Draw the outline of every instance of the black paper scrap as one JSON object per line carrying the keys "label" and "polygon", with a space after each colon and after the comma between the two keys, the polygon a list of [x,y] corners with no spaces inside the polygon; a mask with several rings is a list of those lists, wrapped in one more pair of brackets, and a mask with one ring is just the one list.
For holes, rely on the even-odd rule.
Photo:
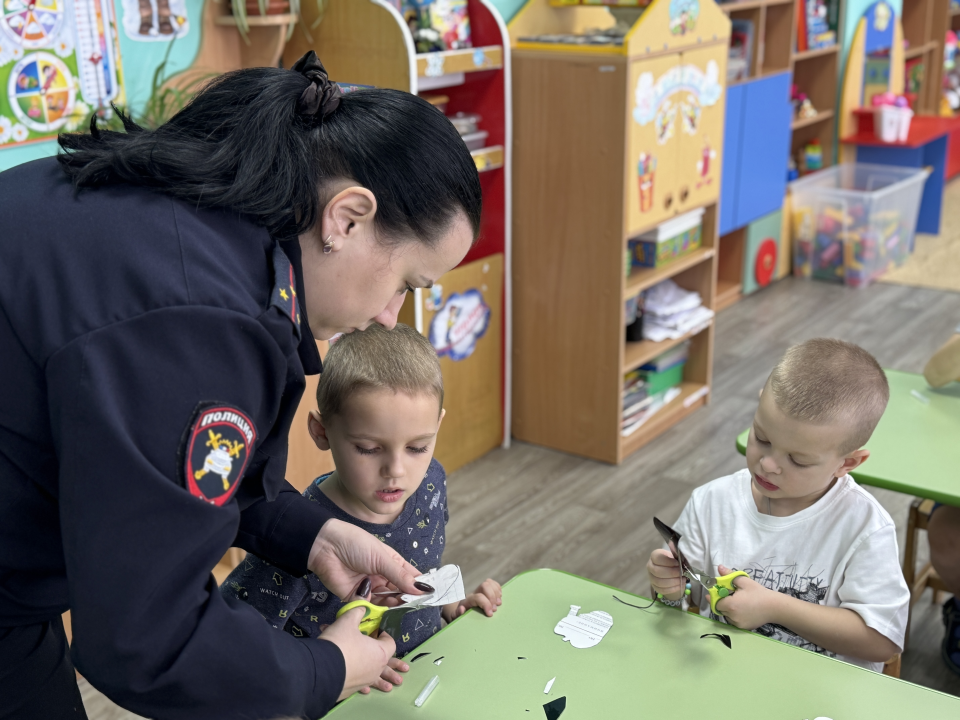
{"label": "black paper scrap", "polygon": [[433,661],[435,665],[439,665],[441,661],[446,657],[444,656],[442,656]]}
{"label": "black paper scrap", "polygon": [[646,610],[652,607],[656,602],[656,600],[652,600],[648,605],[642,606],[636,605],[625,601],[614,595],[612,597],[619,602],[628,606],[643,610]]}
{"label": "black paper scrap", "polygon": [[714,633],[710,633],[699,636],[701,639],[706,638],[715,638],[721,641],[727,648],[732,649],[732,642],[730,636],[725,634]]}
{"label": "black paper scrap", "polygon": [[524,660],[528,659],[526,657],[522,657],[518,656],[518,660]]}
{"label": "black paper scrap", "polygon": [[562,696],[548,703],[543,705],[547,720],[557,720],[564,711],[566,706],[566,697]]}
{"label": "black paper scrap", "polygon": [[428,652],[421,652],[412,658],[410,662],[414,662],[432,653]]}

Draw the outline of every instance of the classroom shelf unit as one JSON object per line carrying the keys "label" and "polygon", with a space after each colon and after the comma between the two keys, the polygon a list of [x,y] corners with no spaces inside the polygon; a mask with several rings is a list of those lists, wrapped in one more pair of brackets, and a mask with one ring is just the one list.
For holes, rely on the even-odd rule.
{"label": "classroom shelf unit", "polygon": [[[518,439],[615,464],[710,400],[714,324],[686,337],[663,342],[625,342],[624,300],[667,278],[701,294],[705,306],[714,308],[717,230],[729,20],[711,0],[701,0],[698,15],[682,24],[672,16],[670,0],[656,0],[645,10],[596,6],[551,6],[547,0],[530,0],[509,25],[514,67],[515,204],[514,209],[514,350],[513,433]],[[629,436],[621,437],[623,374],[687,339],[691,342],[680,395]],[[624,266],[628,239],[657,227],[662,221],[696,208],[703,208],[702,247],[662,268],[630,270]],[[620,18],[626,32],[622,44],[576,46],[550,42],[544,36],[610,29]]]}
{"label": "classroom shelf unit", "polygon": [[939,115],[942,86],[945,36],[949,29],[960,30],[960,22],[954,21],[951,13],[949,0],[906,0],[902,5],[901,22],[905,47],[905,93],[917,95],[914,106],[916,114]]}
{"label": "classroom shelf unit", "polygon": [[[718,261],[717,308],[722,310],[764,284],[783,277],[790,272],[789,200],[786,196],[787,157],[798,157],[805,146],[816,139],[822,149],[824,168],[835,163],[835,133],[841,27],[836,45],[797,51],[798,14],[804,9],[807,0],[754,0],[722,4],[721,8],[733,19],[750,20],[754,25],[751,77],[731,85],[728,97],[726,134],[724,143],[727,159],[724,170]],[[790,98],[792,84],[809,97],[818,113],[810,118],[795,118]],[[776,251],[771,256],[766,239],[774,240]],[[837,8],[838,18],[843,18],[843,2]]]}
{"label": "classroom shelf unit", "polygon": [[[479,241],[459,266],[439,279],[432,291],[418,291],[407,298],[399,319],[427,335],[438,351],[444,376],[446,416],[439,434],[435,455],[449,472],[509,442],[510,344],[511,299],[509,282],[511,255],[511,169],[512,150],[509,40],[503,20],[486,0],[468,0],[472,48],[422,54],[416,53],[408,24],[391,3],[380,0],[328,0],[322,22],[310,31],[313,41],[296,32],[284,50],[283,63],[288,68],[308,49],[315,49],[333,80],[447,97],[447,115],[462,111],[481,115],[480,128],[488,132],[486,146],[471,153],[480,174],[484,208]],[[303,21],[309,28],[318,15],[315,2],[302,4]],[[307,446],[304,452],[317,453]]]}

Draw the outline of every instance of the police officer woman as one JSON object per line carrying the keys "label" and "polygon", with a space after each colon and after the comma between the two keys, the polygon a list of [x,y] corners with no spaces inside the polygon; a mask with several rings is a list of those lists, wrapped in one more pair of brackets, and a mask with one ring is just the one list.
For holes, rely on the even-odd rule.
{"label": "police officer woman", "polygon": [[[230,73],[215,80],[170,122],[152,132],[127,122],[125,131],[60,136],[61,156],[29,163],[0,174],[0,718],[84,718],[71,663],[109,698],[143,716],[176,719],[320,717],[339,699],[375,681],[395,650],[391,638],[370,639],[357,632],[360,611],[346,615],[316,639],[301,640],[274,629],[246,603],[230,603],[217,592],[210,572],[231,544],[255,552],[294,574],[315,573],[341,597],[352,598],[368,577],[414,593],[415,569],[367,533],[331,518],[284,481],[288,432],[304,387],[304,375],[322,371],[314,340],[378,323],[392,328],[406,291],[429,285],[461,261],[478,235],[482,195],[474,163],[455,129],[436,109],[410,93],[366,88],[342,96],[311,52],[291,70],[260,68]],[[68,653],[59,615],[70,608],[74,642]]]}

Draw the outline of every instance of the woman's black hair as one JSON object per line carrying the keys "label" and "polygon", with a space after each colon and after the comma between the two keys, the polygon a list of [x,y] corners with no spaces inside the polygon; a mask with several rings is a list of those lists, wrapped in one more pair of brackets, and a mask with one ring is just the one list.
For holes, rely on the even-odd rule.
{"label": "woman's black hair", "polygon": [[344,178],[370,190],[378,201],[375,224],[383,240],[397,242],[413,239],[434,246],[459,211],[464,212],[477,238],[481,213],[481,189],[475,163],[457,131],[444,115],[424,100],[405,92],[386,89],[360,89],[343,95],[339,107],[325,119],[297,114],[297,100],[310,81],[297,71],[270,68],[255,68],[230,72],[215,79],[172,119],[155,130],[146,130],[122,116],[126,132],[98,130],[94,116],[89,134],[61,134],[59,163],[78,189],[124,183],[148,187],[199,207],[228,208],[246,216],[279,239],[290,239],[314,226],[328,198],[320,197],[326,182]]}

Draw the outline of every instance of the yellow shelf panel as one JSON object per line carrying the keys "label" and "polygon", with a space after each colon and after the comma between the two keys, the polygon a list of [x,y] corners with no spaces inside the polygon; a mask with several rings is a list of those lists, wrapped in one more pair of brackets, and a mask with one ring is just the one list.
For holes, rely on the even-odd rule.
{"label": "yellow shelf panel", "polygon": [[[294,24],[299,21],[299,16],[295,14],[279,14],[275,15],[247,15],[247,25],[250,27],[262,27],[286,25]],[[232,15],[227,14],[216,18],[216,24],[223,26],[237,26],[237,19]]]}
{"label": "yellow shelf panel", "polygon": [[722,11],[728,15],[732,12],[786,4],[790,4],[795,0],[743,0],[740,2],[730,2],[718,6]]}
{"label": "yellow shelf panel", "polygon": [[437,77],[448,74],[474,72],[501,68],[503,64],[503,50],[501,46],[487,46],[481,47],[430,53],[417,54],[416,59],[418,77]]}
{"label": "yellow shelf panel", "polygon": [[834,54],[838,52],[838,46],[837,44],[828,47],[809,50],[797,53],[798,52],[793,52],[793,59],[795,62],[817,57]]}
{"label": "yellow shelf panel", "polygon": [[834,116],[834,110],[825,110],[819,112],[813,117],[794,120],[791,125],[792,130],[796,130],[805,127],[830,119]]}

